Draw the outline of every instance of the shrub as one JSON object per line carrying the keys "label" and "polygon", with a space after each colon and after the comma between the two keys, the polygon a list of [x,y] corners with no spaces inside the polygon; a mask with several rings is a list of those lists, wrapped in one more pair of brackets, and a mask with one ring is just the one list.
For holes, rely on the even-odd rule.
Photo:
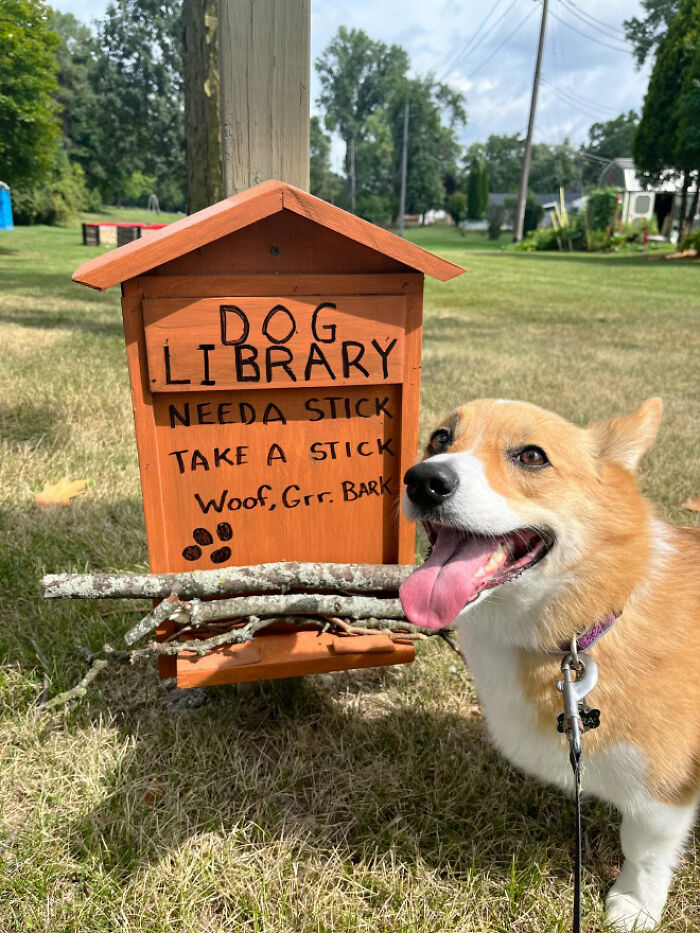
{"label": "shrub", "polygon": [[643,243],[645,234],[658,235],[658,223],[656,218],[653,214],[650,219],[639,219],[625,224],[622,232],[628,242]]}
{"label": "shrub", "polygon": [[700,228],[685,236],[680,240],[679,245],[680,250],[694,249],[700,252]]}
{"label": "shrub", "polygon": [[[544,209],[532,192],[528,190],[526,198],[523,229],[524,236],[530,231],[536,229],[538,225],[544,216]],[[504,203],[505,208],[514,227],[517,214],[518,199],[514,197],[506,199]]]}
{"label": "shrub", "polygon": [[156,175],[147,175],[139,171],[133,171],[125,180],[122,187],[124,202],[128,205],[140,205],[145,206],[151,193],[155,192],[156,180]]}
{"label": "shrub", "polygon": [[558,250],[560,241],[557,232],[553,227],[531,230],[525,236],[519,248],[525,251],[547,251]]}
{"label": "shrub", "polygon": [[28,189],[14,189],[12,195],[14,220],[17,225],[44,224],[53,225],[65,223],[81,210],[99,208],[99,196],[87,188],[82,168],[74,163],[70,163],[65,153],[60,153],[52,175],[47,182]]}
{"label": "shrub", "polygon": [[392,207],[390,198],[375,194],[366,194],[358,197],[356,203],[356,214],[362,218],[372,223],[379,224],[385,224],[389,222],[392,212]]}
{"label": "shrub", "polygon": [[587,205],[588,221],[591,230],[603,231],[613,223],[618,193],[618,189],[611,187],[594,189],[588,197]]}
{"label": "shrub", "polygon": [[505,215],[505,209],[503,205],[493,203],[488,205],[486,213],[486,217],[488,226],[487,230],[489,239],[495,241],[499,239]]}
{"label": "shrub", "polygon": [[455,225],[459,225],[466,217],[467,211],[467,195],[462,191],[456,189],[449,197],[447,201],[447,209]]}

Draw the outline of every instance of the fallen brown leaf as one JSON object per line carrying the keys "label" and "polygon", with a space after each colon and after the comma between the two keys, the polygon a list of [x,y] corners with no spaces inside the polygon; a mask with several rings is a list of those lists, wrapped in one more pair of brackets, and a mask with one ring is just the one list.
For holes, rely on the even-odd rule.
{"label": "fallen brown leaf", "polygon": [[66,476],[56,483],[46,482],[42,491],[36,494],[34,499],[35,503],[39,508],[46,509],[62,506],[66,506],[71,504],[71,500],[83,492],[89,484],[89,480],[69,480]]}
{"label": "fallen brown leaf", "polygon": [[700,495],[694,499],[688,499],[682,503],[682,508],[691,511],[700,511]]}

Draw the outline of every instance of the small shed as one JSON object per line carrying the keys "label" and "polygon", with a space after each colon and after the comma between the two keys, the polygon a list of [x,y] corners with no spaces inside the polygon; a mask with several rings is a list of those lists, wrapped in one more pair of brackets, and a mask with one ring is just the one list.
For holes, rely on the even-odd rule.
{"label": "small shed", "polygon": [[[349,563],[413,563],[415,534],[398,509],[403,474],[417,456],[423,282],[425,273],[445,282],[463,269],[302,191],[271,180],[81,265],[72,279],[99,290],[121,285],[123,315],[151,572],[159,573],[291,560]],[[386,645],[382,652],[370,637],[350,650],[335,643],[335,636],[293,632],[255,637],[254,645],[231,645],[205,656],[161,659],[161,676],[177,676],[180,687],[397,663],[413,659],[411,645]]]}
{"label": "small shed", "polygon": [[[681,183],[680,179],[669,179],[647,188],[638,175],[634,161],[630,158],[619,157],[613,160],[604,167],[599,178],[599,185],[603,187],[618,187],[622,194],[622,203],[619,216],[621,224],[642,220],[650,220],[655,216],[660,234],[669,237],[678,232],[680,225]],[[691,199],[695,190],[695,184],[688,190],[688,198]]]}

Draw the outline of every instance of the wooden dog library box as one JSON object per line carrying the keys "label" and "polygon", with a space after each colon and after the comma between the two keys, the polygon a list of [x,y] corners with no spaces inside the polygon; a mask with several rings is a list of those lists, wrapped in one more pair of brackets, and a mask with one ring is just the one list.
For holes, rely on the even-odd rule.
{"label": "wooden dog library box", "polygon": [[[350,563],[413,563],[415,531],[399,512],[403,473],[415,459],[417,447],[424,273],[446,282],[464,270],[394,235],[284,183],[271,180],[87,262],[74,273],[73,280],[99,290],[121,284],[123,318],[151,572],[160,573],[287,560]],[[393,643],[385,636],[344,638],[301,631],[257,635],[251,643],[221,647],[202,657],[182,654],[161,660],[160,673],[186,687],[407,662],[413,659],[413,646]]]}

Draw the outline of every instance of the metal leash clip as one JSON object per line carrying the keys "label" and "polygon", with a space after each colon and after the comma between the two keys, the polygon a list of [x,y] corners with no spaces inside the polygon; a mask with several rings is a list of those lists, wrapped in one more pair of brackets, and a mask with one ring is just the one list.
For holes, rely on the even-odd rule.
{"label": "metal leash clip", "polygon": [[561,669],[564,679],[557,682],[556,687],[563,694],[564,710],[558,717],[558,732],[568,734],[572,752],[578,760],[582,751],[581,738],[582,734],[590,729],[597,728],[600,723],[600,710],[587,707],[584,702],[585,698],[595,687],[598,679],[598,668],[592,657],[584,652],[578,652],[575,637],[572,641],[571,651],[562,658]]}

